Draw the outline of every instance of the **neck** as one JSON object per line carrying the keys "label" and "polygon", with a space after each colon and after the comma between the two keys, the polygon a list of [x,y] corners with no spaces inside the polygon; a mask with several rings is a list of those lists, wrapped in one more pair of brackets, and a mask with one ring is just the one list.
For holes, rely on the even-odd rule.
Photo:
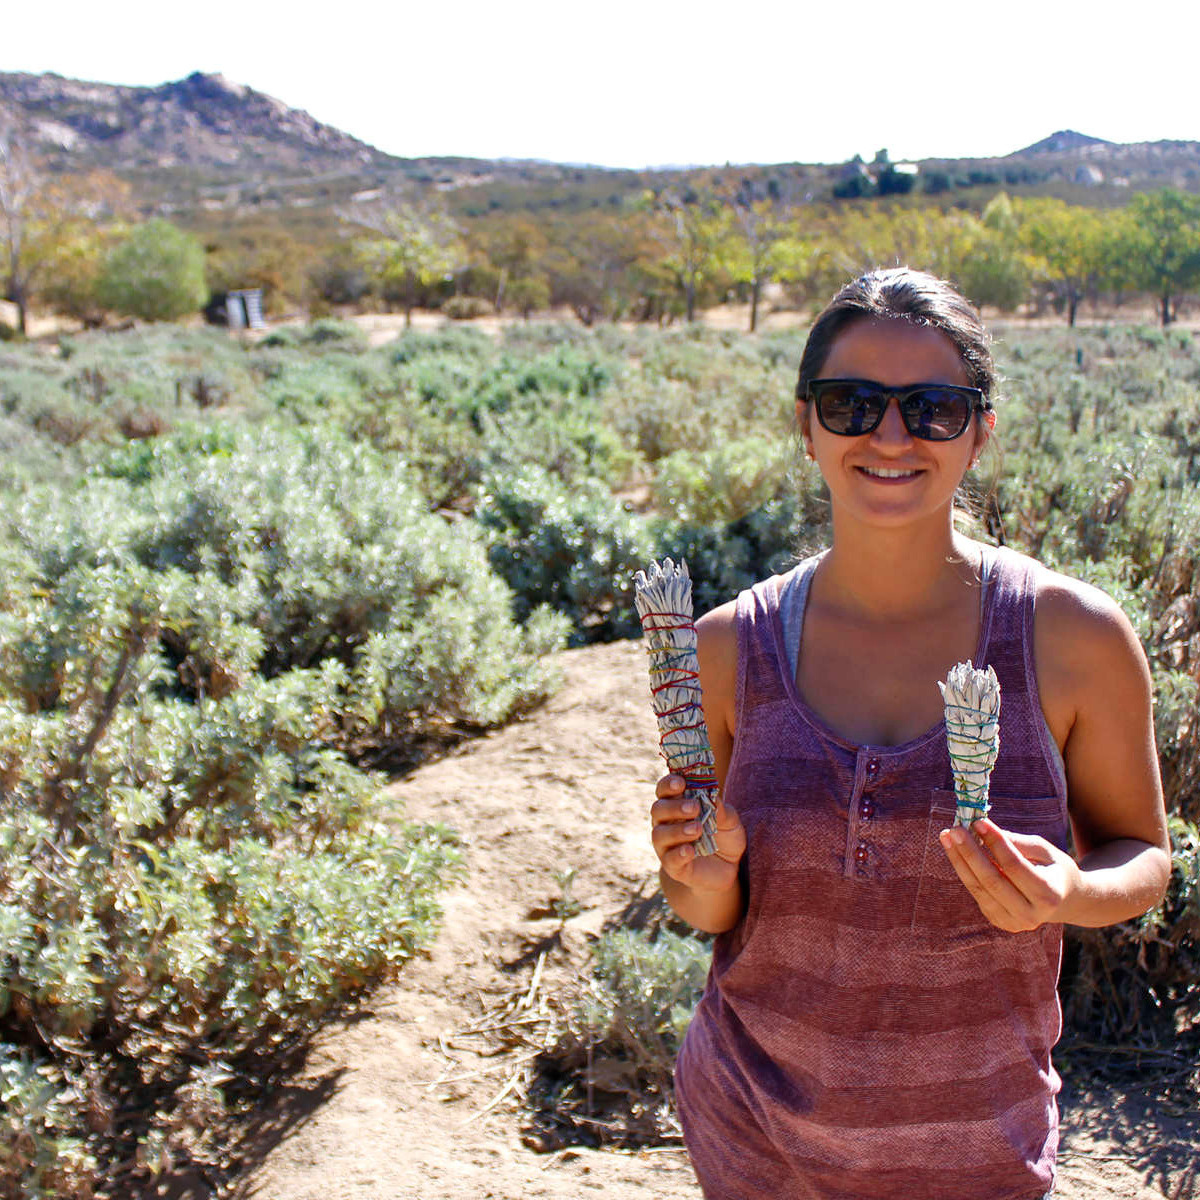
{"label": "neck", "polygon": [[890,620],[913,614],[927,614],[962,597],[964,587],[969,590],[979,586],[980,552],[975,543],[954,531],[951,525],[930,529],[881,530],[859,527],[845,528],[835,521],[832,547],[820,566],[826,600],[862,616]]}

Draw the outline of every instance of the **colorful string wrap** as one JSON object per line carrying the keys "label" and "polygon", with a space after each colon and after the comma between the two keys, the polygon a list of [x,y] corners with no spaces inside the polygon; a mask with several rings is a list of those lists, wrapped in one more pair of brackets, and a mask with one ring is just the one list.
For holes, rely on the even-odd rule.
{"label": "colorful string wrap", "polygon": [[672,772],[681,775],[686,781],[684,797],[698,801],[702,833],[694,848],[699,856],[715,853],[715,813],[718,790],[713,753],[702,708],[690,577],[685,563],[665,559],[634,575],[635,602],[646,640],[653,706],[658,721],[660,752]]}
{"label": "colorful string wrap", "polygon": [[972,822],[987,815],[989,807],[989,779],[999,751],[1000,686],[994,670],[990,665],[985,671],[976,669],[967,661],[952,667],[945,682],[937,684],[944,700],[947,740],[956,794],[956,825],[969,827]]}

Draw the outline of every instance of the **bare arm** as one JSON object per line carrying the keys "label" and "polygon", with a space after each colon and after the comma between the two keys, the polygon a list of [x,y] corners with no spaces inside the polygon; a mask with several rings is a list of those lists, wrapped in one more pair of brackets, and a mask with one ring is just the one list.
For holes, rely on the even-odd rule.
{"label": "bare arm", "polygon": [[960,830],[944,833],[943,842],[961,877],[993,924],[1009,930],[1030,929],[1051,920],[1095,928],[1135,917],[1161,902],[1170,874],[1170,854],[1153,727],[1151,677],[1142,649],[1128,620],[1112,601],[1094,588],[1055,575],[1039,590],[1035,642],[1039,690],[1048,723],[1063,752],[1077,862],[1041,839],[1004,832],[988,819],[974,824],[975,841]]}
{"label": "bare arm", "polygon": [[[668,775],[659,781],[656,800],[652,808],[653,843],[660,860],[660,882],[667,901],[678,915],[698,929],[715,933],[730,929],[740,918],[744,902],[737,868],[746,846],[745,833],[734,809],[720,801],[717,808],[716,855],[697,857],[692,844],[700,834],[694,802],[685,807],[681,798],[685,783],[679,775]],[[714,754],[717,778],[723,794],[733,743],[737,655],[733,602],[704,615],[697,623],[698,653],[703,709]]]}

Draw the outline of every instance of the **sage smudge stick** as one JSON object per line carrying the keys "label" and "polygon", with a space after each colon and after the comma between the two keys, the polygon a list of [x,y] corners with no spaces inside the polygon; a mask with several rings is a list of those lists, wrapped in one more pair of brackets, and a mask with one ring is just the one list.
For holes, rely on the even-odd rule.
{"label": "sage smudge stick", "polygon": [[947,741],[956,795],[956,825],[969,827],[972,822],[988,815],[990,778],[999,751],[1000,686],[993,667],[988,666],[986,671],[977,669],[968,661],[953,666],[944,683],[937,683],[944,701]]}
{"label": "sage smudge stick", "polygon": [[657,718],[661,753],[670,771],[683,777],[686,783],[684,797],[698,802],[701,834],[694,847],[698,856],[715,853],[715,826],[718,791],[714,757],[702,708],[691,583],[686,563],[667,558],[635,573],[635,602],[647,644],[652,703]]}

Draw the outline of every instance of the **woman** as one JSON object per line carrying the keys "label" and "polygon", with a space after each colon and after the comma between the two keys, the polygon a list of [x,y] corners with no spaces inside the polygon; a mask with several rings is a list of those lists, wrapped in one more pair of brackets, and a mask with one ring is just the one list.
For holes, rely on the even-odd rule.
{"label": "woman", "polygon": [[[723,790],[715,856],[696,856],[697,827],[678,775],[661,779],[651,816],[664,893],[676,913],[717,936],[709,981],[678,1058],[675,1089],[689,1151],[706,1196],[732,1200],[1034,1200],[1052,1189],[1057,1139],[1056,1076],[1049,1057],[1062,1020],[1056,993],[1063,923],[1098,927],[1139,915],[1162,899],[1170,867],[1146,662],[1129,621],[1105,595],[1006,549],[989,548],[955,531],[954,494],[992,435],[994,368],[977,312],[945,282],[902,268],[871,273],[843,288],[814,324],[800,364],[796,411],[805,446],[827,483],[833,520],[831,548],[704,616],[697,625],[704,708]],[[1000,754],[991,779],[991,814],[968,829],[953,828],[955,801],[937,681],[966,659],[995,667],[1001,686]]]}

